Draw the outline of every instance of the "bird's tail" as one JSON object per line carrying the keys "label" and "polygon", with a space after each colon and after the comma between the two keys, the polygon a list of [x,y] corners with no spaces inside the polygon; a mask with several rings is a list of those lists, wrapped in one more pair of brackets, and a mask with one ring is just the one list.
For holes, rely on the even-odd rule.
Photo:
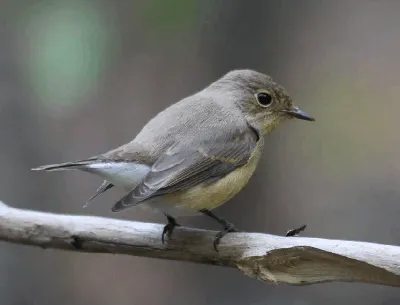
{"label": "bird's tail", "polygon": [[88,165],[93,163],[94,159],[85,159],[87,160],[82,160],[78,161],[55,164],[45,165],[34,168],[30,170],[37,171],[55,171],[68,170],[79,169],[83,169]]}

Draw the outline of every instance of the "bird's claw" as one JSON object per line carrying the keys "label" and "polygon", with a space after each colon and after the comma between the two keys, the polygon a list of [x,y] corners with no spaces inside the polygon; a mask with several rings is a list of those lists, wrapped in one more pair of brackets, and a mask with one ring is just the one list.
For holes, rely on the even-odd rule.
{"label": "bird's claw", "polygon": [[220,242],[220,241],[226,234],[234,232],[240,232],[232,223],[228,222],[226,222],[225,225],[224,230],[220,231],[215,237],[213,245],[216,252],[218,252],[218,251],[217,247]]}
{"label": "bird's claw", "polygon": [[166,215],[167,219],[168,219],[168,223],[164,226],[161,238],[163,245],[165,242],[165,235],[167,235],[169,239],[170,238],[175,228],[181,226],[180,224],[176,222],[175,218],[172,217],[168,215]]}

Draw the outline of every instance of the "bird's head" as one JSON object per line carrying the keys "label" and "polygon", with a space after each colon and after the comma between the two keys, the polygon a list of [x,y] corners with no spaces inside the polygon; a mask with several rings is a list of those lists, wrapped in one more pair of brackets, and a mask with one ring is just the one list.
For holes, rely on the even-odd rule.
{"label": "bird's head", "polygon": [[270,76],[251,70],[235,70],[228,73],[214,83],[212,87],[218,90],[229,92],[230,100],[237,105],[245,117],[248,123],[262,135],[266,134],[273,130],[281,121],[292,118],[310,121],[314,121],[315,119],[294,105],[291,98],[283,87],[276,83]]}

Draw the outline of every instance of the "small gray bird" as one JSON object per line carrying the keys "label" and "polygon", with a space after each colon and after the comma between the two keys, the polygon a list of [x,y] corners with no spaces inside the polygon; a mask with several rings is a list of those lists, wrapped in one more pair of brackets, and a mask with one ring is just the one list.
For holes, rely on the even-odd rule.
{"label": "small gray bird", "polygon": [[284,88],[273,81],[271,77],[251,70],[233,70],[204,89],[172,105],[157,115],[146,124],[134,140],[108,152],[79,161],[42,166],[32,169],[50,171],[75,169],[92,173],[104,179],[103,183],[86,204],[115,185],[128,193],[112,206],[112,212],[118,212],[134,206],[149,206],[164,213],[168,220],[161,235],[163,243],[165,234],[170,237],[175,227],[179,226],[175,217],[203,214],[215,219],[224,227],[217,235],[214,242],[215,249],[222,237],[228,233],[238,231],[231,223],[215,215],[212,210],[235,196],[248,182],[257,166],[264,144],[264,136],[273,130],[281,121],[291,118],[314,121],[314,119],[294,105]]}

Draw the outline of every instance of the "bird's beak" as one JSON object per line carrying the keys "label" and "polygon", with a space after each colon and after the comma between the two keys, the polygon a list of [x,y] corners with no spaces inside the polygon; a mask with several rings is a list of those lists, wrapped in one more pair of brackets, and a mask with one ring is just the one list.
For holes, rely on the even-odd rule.
{"label": "bird's beak", "polygon": [[298,119],[310,121],[314,121],[316,120],[305,112],[299,109],[298,107],[294,106],[289,109],[282,110],[282,112],[286,113],[291,116]]}

